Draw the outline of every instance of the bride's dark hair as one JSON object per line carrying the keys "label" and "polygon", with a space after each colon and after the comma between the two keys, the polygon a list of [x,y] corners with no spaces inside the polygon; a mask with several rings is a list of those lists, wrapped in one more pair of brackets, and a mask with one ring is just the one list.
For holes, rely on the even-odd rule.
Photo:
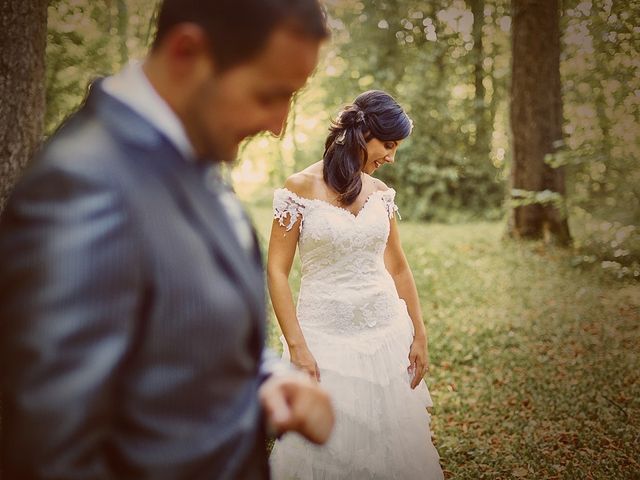
{"label": "bride's dark hair", "polygon": [[370,90],[359,95],[352,104],[344,107],[336,119],[330,126],[323,156],[323,177],[325,182],[339,194],[338,201],[345,206],[353,203],[362,190],[361,172],[367,160],[366,143],[373,138],[383,141],[397,141],[408,137],[412,129],[412,122],[399,104],[387,93],[377,90]]}

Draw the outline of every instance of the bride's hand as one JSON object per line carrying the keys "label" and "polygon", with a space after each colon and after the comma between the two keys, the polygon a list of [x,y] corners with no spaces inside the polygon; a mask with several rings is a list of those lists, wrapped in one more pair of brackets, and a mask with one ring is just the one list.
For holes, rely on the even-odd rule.
{"label": "bride's hand", "polygon": [[410,364],[408,368],[409,374],[413,373],[413,377],[411,381],[411,388],[415,389],[422,379],[428,370],[428,358],[426,337],[416,336],[411,345],[409,355],[409,360]]}
{"label": "bride's hand", "polygon": [[320,372],[316,361],[312,354],[306,345],[300,346],[290,346],[289,349],[292,363],[301,370],[309,374],[311,378],[320,382]]}

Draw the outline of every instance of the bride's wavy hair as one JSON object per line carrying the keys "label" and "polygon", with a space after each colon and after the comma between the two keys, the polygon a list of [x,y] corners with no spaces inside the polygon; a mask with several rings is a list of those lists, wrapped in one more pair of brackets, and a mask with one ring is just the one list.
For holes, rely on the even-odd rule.
{"label": "bride's wavy hair", "polygon": [[355,201],[362,189],[361,172],[368,159],[366,143],[373,138],[383,141],[398,141],[408,137],[412,129],[412,121],[392,96],[380,90],[370,90],[359,95],[352,104],[344,107],[329,128],[329,134],[326,140],[323,158],[323,179],[334,190],[339,193],[338,201],[344,205],[350,205]]}

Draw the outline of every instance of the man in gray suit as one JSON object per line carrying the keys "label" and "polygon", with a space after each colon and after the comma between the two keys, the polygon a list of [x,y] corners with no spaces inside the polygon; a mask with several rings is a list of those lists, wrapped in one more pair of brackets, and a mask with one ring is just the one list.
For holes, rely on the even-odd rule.
{"label": "man in gray suit", "polygon": [[16,187],[0,221],[0,354],[3,391],[1,469],[8,479],[268,479],[265,431],[297,432],[318,443],[326,442],[334,422],[328,396],[310,380],[264,360],[265,294],[261,258],[253,230],[237,200],[219,176],[217,164],[235,159],[240,140],[259,131],[281,132],[292,94],[303,86],[316,65],[319,46],[328,33],[317,0],[166,0],[160,9],[157,38],[147,59],[93,85],[83,107],[52,137]]}

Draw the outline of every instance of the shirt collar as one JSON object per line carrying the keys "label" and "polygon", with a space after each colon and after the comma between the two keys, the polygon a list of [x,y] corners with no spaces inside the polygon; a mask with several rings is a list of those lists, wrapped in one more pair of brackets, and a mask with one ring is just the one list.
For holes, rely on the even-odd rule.
{"label": "shirt collar", "polygon": [[105,78],[101,85],[104,91],[124,103],[139,114],[168,138],[185,158],[191,160],[196,159],[194,149],[179,118],[167,103],[157,92],[148,79],[144,72],[140,61],[132,61],[123,70],[112,76]]}

